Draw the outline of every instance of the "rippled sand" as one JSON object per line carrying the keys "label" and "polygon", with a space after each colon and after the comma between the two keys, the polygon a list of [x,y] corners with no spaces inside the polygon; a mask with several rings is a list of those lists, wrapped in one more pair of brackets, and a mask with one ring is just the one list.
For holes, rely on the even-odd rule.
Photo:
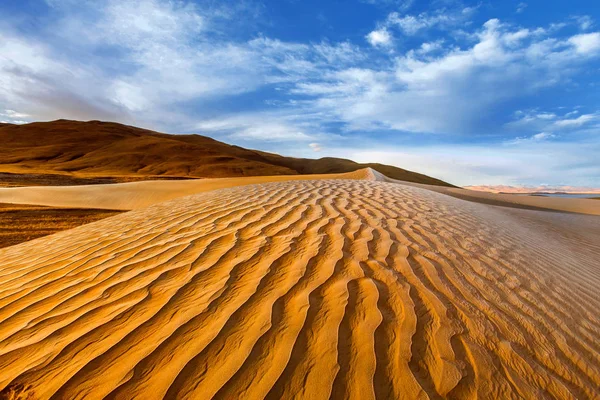
{"label": "rippled sand", "polygon": [[354,399],[473,398],[595,398],[600,391],[600,248],[595,241],[577,243],[530,220],[537,211],[519,210],[514,215],[487,205],[472,203],[416,187],[370,180],[312,180],[268,183],[212,191],[162,203],[0,251],[0,387],[43,399],[158,398],[230,399],[245,398],[350,398]]}

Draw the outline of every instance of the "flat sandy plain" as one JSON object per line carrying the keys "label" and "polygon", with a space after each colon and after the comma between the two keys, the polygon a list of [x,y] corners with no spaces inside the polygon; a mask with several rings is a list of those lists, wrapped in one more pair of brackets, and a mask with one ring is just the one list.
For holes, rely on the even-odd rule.
{"label": "flat sandy plain", "polygon": [[[302,399],[528,398],[595,399],[600,391],[600,215],[598,201],[578,202],[578,210],[594,216],[539,209],[564,210],[567,203],[510,204],[511,208],[469,201],[422,187],[393,182],[368,169],[346,176],[311,176],[309,180],[244,181],[230,184],[182,189],[175,195],[161,185],[199,185],[203,182],[141,182],[105,187],[100,201],[90,186],[59,192],[29,200],[51,202],[80,201],[94,208],[135,209],[107,219],[0,250],[0,386],[4,394],[43,399],[157,398],[222,399]],[[0,190],[0,202],[22,202],[34,192],[24,188]],[[125,185],[141,185],[145,192],[113,193]]]}

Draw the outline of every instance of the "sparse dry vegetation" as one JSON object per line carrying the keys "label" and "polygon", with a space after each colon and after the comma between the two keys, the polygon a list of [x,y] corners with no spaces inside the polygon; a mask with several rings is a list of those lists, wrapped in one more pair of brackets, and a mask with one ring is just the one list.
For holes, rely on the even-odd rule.
{"label": "sparse dry vegetation", "polygon": [[70,186],[89,185],[108,184],[134,182],[149,180],[171,180],[192,179],[194,178],[159,176],[109,176],[105,177],[99,176],[77,176],[65,174],[33,174],[0,172],[0,187],[48,186]]}
{"label": "sparse dry vegetation", "polygon": [[0,248],[7,247],[89,223],[118,214],[120,211],[90,209],[59,208],[14,204],[4,204],[0,203]]}

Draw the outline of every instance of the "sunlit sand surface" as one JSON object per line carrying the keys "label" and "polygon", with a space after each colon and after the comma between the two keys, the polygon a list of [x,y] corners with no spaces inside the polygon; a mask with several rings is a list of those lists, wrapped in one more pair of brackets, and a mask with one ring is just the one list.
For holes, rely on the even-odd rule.
{"label": "sunlit sand surface", "polygon": [[0,202],[22,204],[28,204],[58,207],[93,208],[115,210],[129,210],[147,207],[151,205],[188,195],[226,188],[254,184],[295,180],[334,179],[377,179],[377,172],[370,169],[362,169],[350,173],[317,175],[265,176],[234,178],[225,178],[161,181],[149,181],[108,184],[69,186],[39,186],[8,188],[0,188]]}
{"label": "sunlit sand surface", "polygon": [[501,208],[466,201],[421,188],[381,181],[371,172],[360,179],[282,181],[227,188],[171,200],[12,247],[0,250],[0,388],[41,399],[161,398],[194,399],[290,399],[541,398],[576,399],[595,398],[600,391],[600,238],[598,217]]}

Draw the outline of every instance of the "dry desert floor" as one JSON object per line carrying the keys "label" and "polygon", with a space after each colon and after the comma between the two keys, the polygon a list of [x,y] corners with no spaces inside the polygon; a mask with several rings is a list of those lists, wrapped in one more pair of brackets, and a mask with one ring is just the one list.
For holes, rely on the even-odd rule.
{"label": "dry desert floor", "polygon": [[355,399],[522,398],[593,399],[600,394],[600,216],[494,206],[468,201],[424,188],[391,182],[369,171],[356,179],[284,180],[223,188],[164,201],[83,226],[0,250],[0,388],[6,397],[44,399],[161,399]]}
{"label": "dry desert floor", "polygon": [[59,208],[33,205],[11,204],[6,204],[0,203],[0,248],[7,247],[65,230],[106,218],[118,214],[118,211],[100,210],[85,208],[86,209]]}

